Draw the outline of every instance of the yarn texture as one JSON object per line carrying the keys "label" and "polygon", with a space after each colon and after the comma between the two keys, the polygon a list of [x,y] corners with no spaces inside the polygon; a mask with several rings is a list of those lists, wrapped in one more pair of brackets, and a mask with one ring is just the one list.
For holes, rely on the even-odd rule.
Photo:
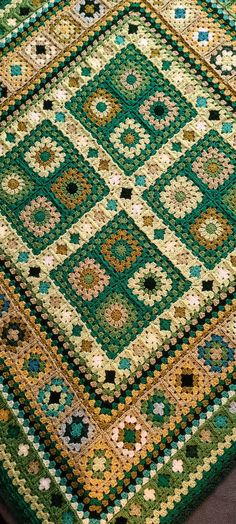
{"label": "yarn texture", "polygon": [[236,58],[234,45],[236,8],[233,0],[37,0],[0,0],[0,405],[0,492],[20,524],[181,524],[236,461],[236,318],[235,314],[236,238],[235,100]]}

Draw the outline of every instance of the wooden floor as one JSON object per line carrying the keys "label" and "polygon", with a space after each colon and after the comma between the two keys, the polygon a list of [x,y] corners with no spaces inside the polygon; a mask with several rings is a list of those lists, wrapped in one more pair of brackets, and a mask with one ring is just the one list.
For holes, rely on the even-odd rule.
{"label": "wooden floor", "polygon": [[[218,486],[214,491],[192,514],[184,524],[236,524],[236,467]],[[0,524],[17,524],[17,521],[12,518],[9,512],[5,508],[4,504],[0,504]],[[24,524],[31,524],[28,522]]]}

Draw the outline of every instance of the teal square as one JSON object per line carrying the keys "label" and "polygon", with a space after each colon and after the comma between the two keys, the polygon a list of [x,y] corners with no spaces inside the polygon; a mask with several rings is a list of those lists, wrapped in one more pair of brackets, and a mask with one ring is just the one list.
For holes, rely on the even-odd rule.
{"label": "teal square", "polygon": [[228,122],[224,122],[222,125],[222,132],[225,133],[231,133],[233,129],[233,127],[232,123]]}
{"label": "teal square", "polygon": [[186,9],[181,7],[182,8],[175,8],[175,18],[178,19],[185,19],[186,15]]}
{"label": "teal square", "polygon": [[198,34],[198,41],[202,42],[204,41],[208,41],[209,39],[209,31],[205,30],[201,30],[203,31],[199,31]]}
{"label": "teal square", "polygon": [[207,99],[204,97],[199,96],[198,95],[197,100],[196,106],[199,107],[205,107],[203,108],[207,107]]}
{"label": "teal square", "polygon": [[10,68],[11,72],[11,76],[21,76],[22,72],[22,70],[21,65],[11,65]]}

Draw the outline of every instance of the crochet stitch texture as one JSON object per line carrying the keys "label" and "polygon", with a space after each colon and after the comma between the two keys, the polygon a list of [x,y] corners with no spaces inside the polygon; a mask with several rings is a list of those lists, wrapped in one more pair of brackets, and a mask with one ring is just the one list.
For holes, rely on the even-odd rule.
{"label": "crochet stitch texture", "polygon": [[191,510],[234,462],[236,449],[235,345],[236,341],[235,299],[236,252],[235,119],[235,3],[230,0],[121,0],[0,0],[0,205],[1,271],[0,294],[0,489],[17,516],[17,522],[24,524],[183,524]]}

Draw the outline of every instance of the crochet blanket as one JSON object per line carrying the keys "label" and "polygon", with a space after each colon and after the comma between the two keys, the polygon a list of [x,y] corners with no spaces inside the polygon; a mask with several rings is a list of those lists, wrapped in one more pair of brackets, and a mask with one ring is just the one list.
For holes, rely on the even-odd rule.
{"label": "crochet blanket", "polygon": [[0,141],[1,272],[0,295],[0,490],[19,524],[182,524],[192,509],[233,463],[236,449],[235,341],[236,333],[234,286],[236,271],[236,220],[234,91],[236,58],[233,49],[235,1],[193,0],[0,0],[0,76],[1,120]]}

